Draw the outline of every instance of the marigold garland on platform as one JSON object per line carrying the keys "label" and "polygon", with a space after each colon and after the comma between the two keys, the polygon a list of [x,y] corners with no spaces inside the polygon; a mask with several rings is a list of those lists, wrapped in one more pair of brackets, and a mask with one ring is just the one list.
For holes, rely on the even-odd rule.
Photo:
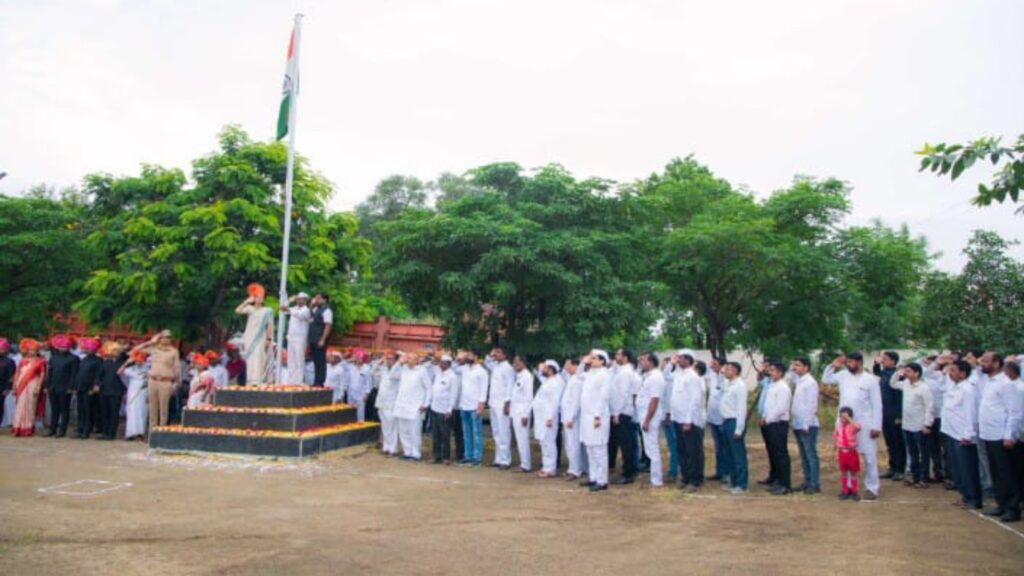
{"label": "marigold garland on platform", "polygon": [[206,428],[175,426],[162,426],[153,428],[152,432],[162,432],[219,435],[226,436],[285,438],[293,439],[324,435],[379,426],[376,422],[363,422],[316,428],[296,432],[265,430],[255,430],[220,428]]}
{"label": "marigold garland on platform", "polygon": [[243,407],[221,406],[216,405],[198,406],[190,408],[186,408],[186,411],[191,411],[225,413],[279,414],[284,415],[297,415],[349,410],[357,408],[356,406],[347,404],[335,404],[331,405],[306,407],[302,408],[263,408]]}
{"label": "marigold garland on platform", "polygon": [[311,392],[331,390],[323,387],[316,387],[301,385],[273,384],[271,385],[243,386],[228,386],[225,390],[236,391],[263,392]]}

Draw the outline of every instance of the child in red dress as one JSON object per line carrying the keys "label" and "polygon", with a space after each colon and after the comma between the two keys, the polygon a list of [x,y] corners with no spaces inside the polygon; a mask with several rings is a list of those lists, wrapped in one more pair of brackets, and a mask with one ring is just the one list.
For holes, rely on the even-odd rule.
{"label": "child in red dress", "polygon": [[840,417],[834,432],[834,441],[837,452],[838,462],[841,479],[842,491],[838,498],[842,500],[851,499],[855,501],[859,500],[857,480],[857,474],[860,470],[860,461],[857,449],[857,434],[861,427],[857,422],[853,420],[854,415],[852,409],[848,407],[842,407],[840,411]]}

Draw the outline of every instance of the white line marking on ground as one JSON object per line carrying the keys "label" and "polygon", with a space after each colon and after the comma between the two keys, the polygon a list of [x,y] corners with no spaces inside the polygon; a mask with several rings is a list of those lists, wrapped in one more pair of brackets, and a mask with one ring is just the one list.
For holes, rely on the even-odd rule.
{"label": "white line marking on ground", "polygon": [[1010,532],[1023,539],[1024,539],[1024,533],[1023,533],[1008,525],[994,518],[985,515],[975,510],[968,510],[976,516],[994,524]]}
{"label": "white line marking on ground", "polygon": [[[102,480],[97,480],[85,479],[47,487],[42,487],[37,490],[42,493],[73,496],[94,496],[134,486],[132,482],[117,482]],[[74,487],[82,487],[86,489],[75,490]],[[93,487],[90,489],[86,487]]]}

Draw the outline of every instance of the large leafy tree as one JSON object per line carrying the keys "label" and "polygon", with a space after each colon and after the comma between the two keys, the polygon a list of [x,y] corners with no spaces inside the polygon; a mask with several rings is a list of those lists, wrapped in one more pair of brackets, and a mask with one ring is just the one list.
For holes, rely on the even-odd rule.
{"label": "large leafy tree", "polygon": [[670,163],[662,174],[656,174],[638,185],[639,200],[649,214],[650,236],[656,239],[659,264],[655,277],[669,285],[668,318],[673,308],[693,311],[687,323],[698,336],[698,343],[722,355],[738,344],[773,354],[791,353],[837,341],[841,332],[841,318],[837,313],[835,282],[838,275],[831,244],[834,224],[847,211],[846,188],[841,182],[800,179],[789,189],[777,192],[764,202],[758,202],[750,195],[737,190],[690,157]]}
{"label": "large leafy tree", "polygon": [[[261,281],[274,294],[281,265],[282,227],[282,194],[287,154],[283,144],[254,142],[240,129],[229,125],[219,136],[220,150],[193,162],[190,180],[181,171],[144,165],[140,176],[121,178],[95,174],[86,178],[84,191],[92,198],[91,214],[98,225],[87,241],[103,258],[85,283],[85,296],[77,305],[91,323],[117,321],[138,329],[168,327],[187,338],[217,338],[241,322],[231,313],[249,281]],[[358,223],[351,214],[329,212],[325,205],[332,192],[329,182],[309,169],[305,159],[296,158],[293,194],[292,235],[288,275],[291,289],[325,289],[332,295],[338,328],[344,328],[354,320],[355,305],[351,289],[352,280],[367,271],[370,243],[356,236]]]}
{"label": "large leafy tree", "polygon": [[838,255],[845,267],[841,286],[848,298],[846,317],[848,342],[856,347],[871,350],[904,345],[909,334],[916,308],[919,304],[919,290],[930,262],[925,240],[921,237],[913,237],[905,226],[898,229],[888,228],[877,221],[869,226],[851,227],[840,233]]}
{"label": "large leafy tree", "polygon": [[66,312],[78,294],[93,258],[83,243],[85,232],[85,207],[80,197],[70,191],[59,194],[38,186],[23,197],[0,196],[0,309],[0,334],[10,338],[26,336],[42,337],[52,324],[55,314]]}
{"label": "large leafy tree", "polygon": [[645,239],[633,223],[638,216],[628,200],[609,194],[609,182],[596,179],[579,181],[560,166],[550,164],[529,175],[514,163],[500,163],[472,169],[466,177],[472,194],[458,194],[440,203],[436,210],[407,209],[398,219],[377,225],[383,240],[379,254],[382,274],[416,313],[429,313],[442,320],[449,346],[481,346],[487,343],[502,343],[532,358],[578,352],[597,344],[615,344],[642,339],[653,321],[653,304],[657,296],[655,284],[644,281],[648,259]]}
{"label": "large leafy tree", "polygon": [[1024,265],[1012,258],[1007,252],[1013,243],[1002,238],[994,232],[977,230],[973,235],[964,251],[968,260],[960,274],[952,275],[937,273],[930,275],[924,283],[918,332],[923,341],[934,346],[956,349],[980,348],[1015,353],[1024,350]]}

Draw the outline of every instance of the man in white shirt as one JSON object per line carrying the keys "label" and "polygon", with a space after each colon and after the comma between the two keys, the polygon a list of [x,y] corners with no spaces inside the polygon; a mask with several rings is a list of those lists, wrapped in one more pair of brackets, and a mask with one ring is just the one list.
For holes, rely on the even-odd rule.
{"label": "man in white shirt", "polygon": [[459,405],[462,422],[464,445],[464,459],[460,464],[472,466],[480,466],[482,457],[483,447],[482,416],[488,396],[488,374],[486,370],[478,361],[477,353],[471,351],[464,351],[459,354],[458,360],[461,374],[460,382]]}
{"label": "man in white shirt", "polygon": [[878,377],[864,370],[863,355],[857,351],[846,355],[841,355],[825,368],[822,378],[822,383],[839,385],[839,407],[850,407],[862,429],[857,433],[857,450],[864,459],[864,485],[866,489],[863,500],[877,500],[881,483],[878,471],[876,439],[881,435],[883,413],[880,386]]}
{"label": "man in white shirt", "polygon": [[677,481],[679,467],[678,460],[679,448],[677,442],[677,432],[675,424],[670,417],[671,396],[675,371],[677,367],[675,363],[675,355],[663,359],[661,369],[666,385],[662,401],[665,416],[662,426],[669,455],[669,467],[667,475],[667,481],[673,483]]}
{"label": "man in white shirt", "polygon": [[438,367],[439,369],[433,380],[430,395],[430,405],[432,424],[432,451],[434,464],[451,463],[451,430],[452,414],[455,407],[456,391],[458,384],[457,375],[452,368],[453,360],[449,355],[442,355]]}
{"label": "man in white shirt", "polygon": [[713,357],[710,361],[705,379],[708,391],[706,408],[705,412],[706,416],[707,428],[712,437],[715,457],[715,474],[709,479],[722,482],[728,486],[731,469],[727,466],[728,461],[729,439],[723,435],[721,427],[723,420],[719,410],[720,400],[724,390],[724,379],[721,374],[721,369],[726,359]]}
{"label": "man in white shirt", "polygon": [[923,368],[918,363],[910,363],[894,372],[889,385],[902,393],[902,407],[900,422],[910,460],[911,478],[905,480],[905,484],[920,488],[927,488],[925,481],[929,465],[929,457],[925,438],[932,433],[932,424],[934,420],[933,392],[922,380]]}
{"label": "man in white shirt", "polygon": [[346,370],[342,360],[342,354],[338,349],[330,348],[327,355],[328,364],[325,383],[325,387],[332,390],[332,403],[339,403],[343,401],[345,392],[345,382]]}
{"label": "man in white shirt", "polygon": [[[398,431],[398,422],[395,417],[395,404],[399,390],[401,375],[404,369],[403,365],[398,361],[398,355],[391,350],[385,350],[383,362],[383,372],[376,400],[376,407],[381,422],[382,452],[388,457],[397,455]],[[344,387],[343,376],[346,372],[340,362],[340,352],[335,351],[338,359],[338,385]]]}
{"label": "man in white shirt", "polygon": [[663,486],[662,473],[661,453],[659,440],[661,424],[664,419],[661,401],[666,386],[663,374],[658,366],[658,356],[652,352],[647,352],[641,356],[639,363],[642,373],[642,380],[635,400],[635,412],[640,420],[645,450],[651,460],[650,469],[650,481],[652,487],[659,487]]}
{"label": "man in white shirt", "polygon": [[431,383],[425,369],[420,363],[419,355],[413,351],[404,355],[403,359],[405,367],[400,376],[398,392],[395,403],[394,414],[398,423],[399,437],[402,444],[403,454],[402,459],[417,461],[421,460],[422,427],[421,429],[422,416],[428,408]]}
{"label": "man in white shirt", "polygon": [[635,419],[634,401],[639,385],[639,380],[635,371],[636,358],[631,351],[621,347],[615,354],[616,371],[612,376],[612,416],[611,439],[609,446],[609,467],[614,469],[616,453],[622,451],[622,475],[613,482],[619,485],[633,483],[638,473],[637,467],[638,455],[634,423]]}
{"label": "man in white shirt", "polygon": [[495,454],[494,461],[490,466],[505,470],[511,466],[511,430],[510,407],[512,389],[515,383],[516,377],[515,371],[509,363],[506,350],[498,346],[492,350],[486,362],[490,371],[490,388],[488,398],[488,403],[491,427],[495,445]]}
{"label": "man in white shirt", "polygon": [[768,447],[769,457],[773,462],[773,467],[776,473],[776,483],[770,490],[771,495],[785,495],[791,493],[791,464],[787,444],[792,394],[785,378],[787,368],[782,363],[776,362],[769,367],[768,374],[772,381],[766,392],[764,411],[761,424],[765,430]]}
{"label": "man in white shirt", "polygon": [[986,352],[980,360],[988,380],[981,394],[979,409],[979,437],[988,456],[989,467],[997,507],[985,513],[999,518],[1005,522],[1015,522],[1020,520],[1021,495],[1013,459],[1016,445],[1021,439],[1019,435],[1024,414],[1021,396],[1015,383],[1005,374],[1003,356],[993,352]]}
{"label": "man in white shirt", "polygon": [[367,352],[361,348],[357,348],[352,352],[350,361],[347,366],[348,374],[346,395],[348,403],[357,406],[357,422],[365,422],[366,403],[372,386],[372,377],[368,363],[367,365],[368,356]]}
{"label": "man in white shirt", "polygon": [[580,425],[581,441],[586,446],[589,464],[588,481],[580,483],[594,492],[608,490],[608,443],[610,434],[611,414],[611,382],[607,367],[610,359],[604,350],[594,349],[584,360],[589,367],[581,396]]}
{"label": "man in white shirt", "polygon": [[569,377],[560,404],[560,412],[563,429],[563,449],[568,460],[567,479],[571,481],[580,477],[586,470],[583,459],[582,444],[580,438],[580,402],[585,378],[585,374],[580,363],[574,357],[565,361],[563,369]]}
{"label": "man in white shirt", "polygon": [[558,447],[557,443],[559,424],[558,418],[560,405],[565,383],[559,374],[561,368],[556,361],[548,359],[539,366],[542,378],[542,383],[533,399],[532,404],[534,437],[540,443],[542,458],[542,468],[538,474],[539,478],[554,478],[557,474]]}
{"label": "man in white shirt", "polygon": [[703,407],[702,379],[693,367],[694,358],[688,354],[679,354],[677,358],[677,370],[673,376],[670,411],[671,419],[677,426],[677,444],[679,448],[679,462],[681,474],[681,487],[684,491],[695,492],[703,482],[703,428],[705,423],[702,419]]}
{"label": "man in white shirt", "polygon": [[311,314],[307,304],[309,298],[307,293],[302,292],[287,299],[289,304],[281,304],[280,309],[289,316],[287,335],[287,367],[285,383],[294,385],[313,382],[305,380],[305,363],[309,326],[311,318]]}
{"label": "man in white shirt", "polygon": [[949,380],[943,402],[942,418],[944,431],[947,441],[947,449],[952,454],[954,482],[961,495],[961,499],[958,503],[962,508],[982,509],[982,495],[978,460],[977,433],[977,413],[976,388],[968,381],[972,371],[971,365],[965,360],[958,360],[948,365],[946,369]]}
{"label": "man in white shirt", "polygon": [[734,494],[744,494],[748,487],[748,470],[745,437],[747,413],[747,386],[740,376],[742,368],[738,362],[726,362],[721,370],[725,379],[722,396],[719,402],[719,410],[723,419],[721,432],[729,441],[729,449],[727,453],[727,465],[730,471],[730,492]]}
{"label": "man in white shirt", "polygon": [[516,354],[513,364],[516,376],[510,397],[509,408],[520,464],[520,471],[526,473],[532,470],[530,438],[530,412],[534,394],[534,375],[529,369],[523,357]]}
{"label": "man in white shirt", "polygon": [[820,465],[817,450],[817,441],[820,424],[818,419],[819,387],[817,382],[810,373],[811,367],[809,358],[797,357],[791,363],[790,369],[795,383],[792,402],[792,425],[799,451],[804,480],[804,484],[797,488],[807,494],[820,494]]}

